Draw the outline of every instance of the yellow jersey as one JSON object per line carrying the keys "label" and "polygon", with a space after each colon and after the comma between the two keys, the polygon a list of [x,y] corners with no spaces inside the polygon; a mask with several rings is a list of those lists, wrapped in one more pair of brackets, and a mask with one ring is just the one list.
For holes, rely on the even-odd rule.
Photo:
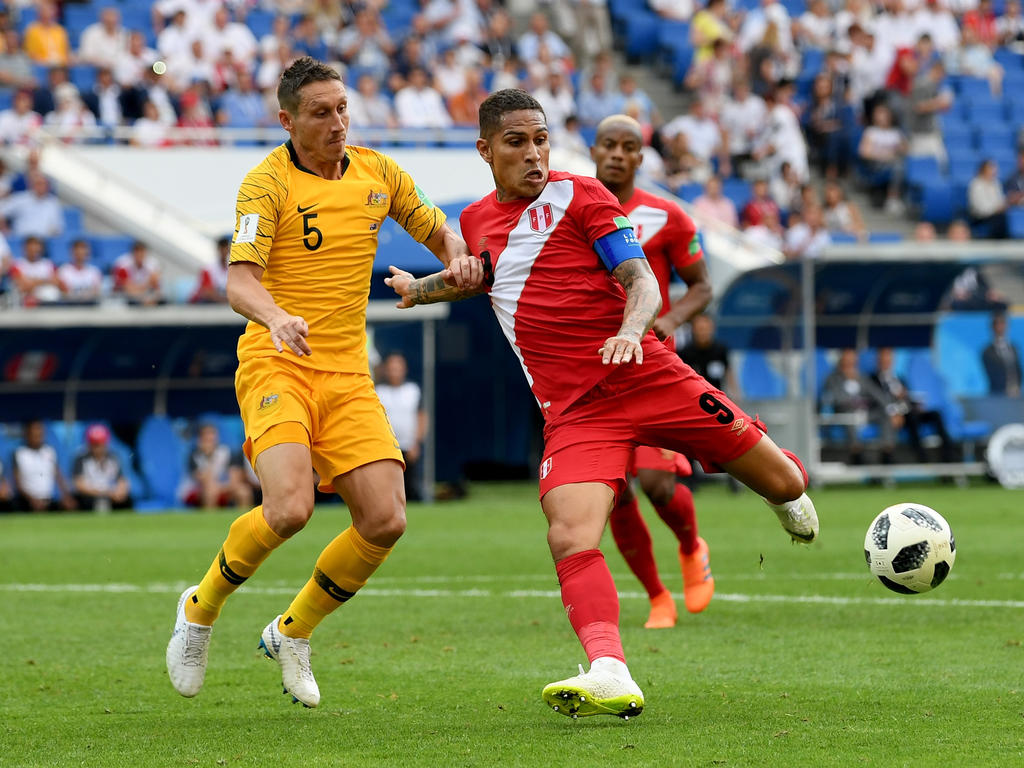
{"label": "yellow jersey", "polygon": [[[373,150],[356,146],[347,146],[341,180],[327,180],[303,168],[290,141],[277,148],[246,176],[240,187],[236,207],[236,227],[229,262],[252,262],[264,268],[261,282],[281,308],[308,321],[311,356],[298,357],[286,348],[290,361],[313,369],[349,373],[365,373],[368,369],[365,316],[379,231],[386,216],[391,215],[418,243],[426,240],[446,222],[445,214],[431,203],[394,159]],[[250,321],[238,343],[238,361],[278,355],[266,328]]]}

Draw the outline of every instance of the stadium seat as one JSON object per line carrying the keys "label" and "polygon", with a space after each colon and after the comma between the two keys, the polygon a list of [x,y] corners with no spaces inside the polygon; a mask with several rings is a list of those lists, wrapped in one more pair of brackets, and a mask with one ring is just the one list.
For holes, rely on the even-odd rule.
{"label": "stadium seat", "polygon": [[1010,238],[1024,240],[1024,208],[1018,207],[1013,207],[1008,210],[1007,214],[1008,234]]}
{"label": "stadium seat", "polygon": [[681,87],[690,68],[694,55],[693,47],[677,48],[672,68],[672,82],[677,88]]}
{"label": "stadium seat", "polygon": [[948,224],[954,217],[954,195],[952,187],[946,184],[940,184],[922,188],[919,205],[921,218],[926,221],[940,225]]}
{"label": "stadium seat", "polygon": [[96,67],[89,65],[74,65],[69,70],[69,79],[78,89],[83,94],[90,92],[96,80]]}
{"label": "stadium seat", "polygon": [[991,91],[989,83],[987,79],[961,75],[951,79],[959,97],[958,101],[969,103],[980,103],[994,101]]}
{"label": "stadium seat", "polygon": [[869,232],[869,243],[891,243],[902,242],[904,238],[902,233],[898,232]]}
{"label": "stadium seat", "polygon": [[79,233],[83,228],[83,216],[80,209],[64,205],[63,210],[64,223],[65,231],[69,233]]}
{"label": "stadium seat", "polygon": [[974,142],[980,153],[986,154],[990,151],[1013,146],[1013,133],[1011,125],[1001,120],[974,125]]}
{"label": "stadium seat", "polygon": [[[265,10],[255,9],[250,11],[246,15],[245,22],[255,37],[259,40],[263,37],[271,33],[275,14]],[[391,10],[395,3],[388,4],[388,10]]]}
{"label": "stadium seat", "polygon": [[149,500],[165,508],[170,508],[179,505],[178,491],[184,472],[188,446],[175,429],[170,420],[162,416],[153,416],[146,419],[139,432],[137,443],[139,458],[139,466],[147,486]]}
{"label": "stadium seat", "polygon": [[698,183],[686,183],[681,185],[675,190],[675,194],[679,197],[688,202],[692,202],[703,193],[703,186]]}
{"label": "stadium seat", "polygon": [[0,111],[6,110],[11,108],[13,103],[13,90],[8,88],[0,88]]}
{"label": "stadium seat", "polygon": [[119,256],[130,251],[133,239],[129,237],[112,235],[95,235],[91,237],[92,247],[92,261],[102,272],[107,272]]}
{"label": "stadium seat", "polygon": [[1009,49],[1004,47],[1000,47],[994,53],[994,58],[1004,69],[1007,73],[1018,70],[1024,71],[1024,54]]}
{"label": "stadium seat", "polygon": [[923,187],[942,183],[943,177],[937,159],[931,155],[924,155],[920,156],[910,156],[905,159],[905,175],[907,183],[912,186]]}
{"label": "stadium seat", "polygon": [[740,387],[746,398],[751,399],[776,399],[784,397],[786,393],[786,380],[769,362],[764,352],[749,349],[744,355],[740,371]]}
{"label": "stadium seat", "polygon": [[1003,121],[1004,110],[1002,104],[994,100],[989,101],[972,103],[964,103],[962,106],[962,113],[966,119],[976,126],[984,126],[989,123],[998,123]]}
{"label": "stadium seat", "polygon": [[974,127],[969,123],[958,118],[953,120],[943,121],[942,133],[946,146],[956,146],[973,145]]}
{"label": "stadium seat", "polygon": [[830,231],[829,234],[832,244],[836,245],[847,244],[856,244],[858,240],[857,236],[851,233],[840,231]]}
{"label": "stadium seat", "polygon": [[659,31],[662,21],[655,13],[636,11],[627,18],[626,25],[625,50],[627,59],[634,62],[652,60],[658,51]]}
{"label": "stadium seat", "polygon": [[745,206],[752,196],[752,186],[750,182],[745,179],[737,178],[726,178],[722,184],[722,189],[723,195],[731,200],[739,212]]}
{"label": "stadium seat", "polygon": [[88,3],[83,4],[75,3],[65,3],[62,10],[63,18],[63,25],[68,35],[70,44],[77,49],[80,42],[80,37],[85,28],[99,19],[99,5]]}
{"label": "stadium seat", "polygon": [[690,28],[688,22],[667,20],[661,20],[657,33],[658,47],[658,59],[667,69],[671,68],[676,51],[690,46]]}
{"label": "stadium seat", "polygon": [[967,185],[970,181],[977,173],[981,160],[976,156],[951,156],[949,163],[949,177],[955,183]]}

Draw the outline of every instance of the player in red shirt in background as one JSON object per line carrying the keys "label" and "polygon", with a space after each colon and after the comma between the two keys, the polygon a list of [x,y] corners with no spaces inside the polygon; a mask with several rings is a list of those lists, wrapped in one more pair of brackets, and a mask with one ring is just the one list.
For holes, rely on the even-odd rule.
{"label": "player in red shirt in background", "polygon": [[387,282],[400,297],[399,306],[457,300],[486,291],[498,321],[520,363],[545,418],[545,450],[539,473],[541,505],[548,522],[547,539],[559,580],[563,606],[592,666],[589,671],[545,686],[541,696],[555,710],[570,717],[605,714],[627,717],[641,713],[645,699],[627,667],[618,625],[619,603],[615,585],[599,546],[610,511],[625,486],[625,469],[636,445],[659,445],[696,457],[707,467],[721,467],[765,498],[791,537],[808,543],[818,536],[817,515],[805,492],[806,476],[795,457],[780,450],[758,423],[686,365],[650,331],[661,308],[660,289],[622,207],[596,179],[548,170],[548,131],[542,106],[524,90],[506,89],[491,94],[481,106],[478,151],[491,168],[496,191],[464,209],[460,221],[467,246],[484,263],[484,285],[458,287],[449,269],[419,279],[393,266]]}
{"label": "player in red shirt in background", "polygon": [[[613,115],[600,122],[590,154],[596,165],[596,178],[615,196],[627,214],[661,289],[662,309],[652,329],[669,350],[675,351],[674,331],[708,306],[713,292],[694,222],[677,204],[635,187],[635,175],[642,162],[642,130],[638,122],[627,115]],[[707,544],[698,534],[693,495],[677,478],[693,474],[688,460],[681,454],[655,447],[640,446],[635,449],[630,469],[658,514],[677,537],[687,611],[698,614],[709,604],[714,591]],[[628,482],[610,515],[610,527],[618,549],[647,592],[652,606],[645,628],[669,628],[677,623],[677,609],[671,594],[659,577],[650,532],[641,514],[636,496]],[[688,286],[685,295],[670,303],[668,289],[673,269]]]}

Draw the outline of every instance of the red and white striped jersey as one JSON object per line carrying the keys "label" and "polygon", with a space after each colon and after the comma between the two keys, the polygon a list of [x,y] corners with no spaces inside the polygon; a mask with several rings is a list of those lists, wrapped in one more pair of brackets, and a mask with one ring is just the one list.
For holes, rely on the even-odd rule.
{"label": "red and white striped jersey", "polygon": [[[471,251],[485,263],[492,308],[505,335],[521,363],[528,382],[546,418],[558,415],[616,368],[602,363],[598,351],[605,340],[619,332],[625,308],[625,292],[605,267],[592,245],[600,238],[620,228],[616,219],[625,213],[613,195],[596,179],[551,171],[547,185],[537,198],[498,202],[495,192],[465,208],[460,219],[462,233]],[[652,332],[642,340],[645,351],[659,344]]]}
{"label": "red and white striped jersey", "polygon": [[703,255],[695,223],[677,204],[637,188],[623,207],[633,225],[634,230],[661,288],[662,304],[661,315],[670,310],[669,285],[673,269],[681,270],[702,259]]}

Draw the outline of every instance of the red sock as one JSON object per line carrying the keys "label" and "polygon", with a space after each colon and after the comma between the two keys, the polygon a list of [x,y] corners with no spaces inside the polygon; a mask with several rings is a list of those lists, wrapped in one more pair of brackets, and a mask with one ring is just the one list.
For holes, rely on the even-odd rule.
{"label": "red sock", "polygon": [[632,496],[628,501],[617,504],[613,509],[610,516],[610,528],[617,546],[628,566],[641,583],[651,598],[666,590],[658,574],[649,530],[640,512],[636,497]]}
{"label": "red sock", "polygon": [[617,591],[601,550],[594,549],[576,553],[556,562],[556,572],[560,583],[562,600],[569,620],[591,662],[598,657],[612,657],[621,661],[625,661],[618,625],[619,617],[619,605]]}
{"label": "red sock", "polygon": [[655,505],[655,509],[660,517],[673,531],[680,543],[680,549],[683,554],[691,554],[696,550],[698,531],[695,508],[692,493],[688,487],[680,483],[676,483],[675,492],[671,500],[665,505]]}

